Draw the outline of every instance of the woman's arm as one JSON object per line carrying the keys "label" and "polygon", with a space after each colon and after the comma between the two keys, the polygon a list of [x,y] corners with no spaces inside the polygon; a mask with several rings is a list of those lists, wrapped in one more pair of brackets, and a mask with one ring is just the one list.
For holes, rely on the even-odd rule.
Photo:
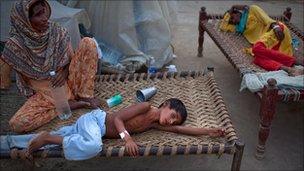
{"label": "woman's arm", "polygon": [[170,132],[178,133],[188,135],[198,136],[201,135],[208,135],[213,137],[217,137],[225,135],[225,130],[222,128],[199,128],[184,126],[166,126],[156,125],[153,127],[159,130]]}
{"label": "woman's arm", "polygon": [[54,78],[52,78],[51,82],[53,87],[59,87],[64,85],[68,78],[69,72],[69,68],[70,62],[72,59],[74,55],[74,53],[73,48],[71,43],[70,41],[68,46],[67,53],[69,59],[69,63],[68,63],[59,70]]}
{"label": "woman's arm", "polygon": [[64,85],[68,78],[69,72],[69,64],[68,64],[66,65],[62,68],[62,69],[57,72],[55,77],[51,79],[51,82],[53,87],[60,87]]}

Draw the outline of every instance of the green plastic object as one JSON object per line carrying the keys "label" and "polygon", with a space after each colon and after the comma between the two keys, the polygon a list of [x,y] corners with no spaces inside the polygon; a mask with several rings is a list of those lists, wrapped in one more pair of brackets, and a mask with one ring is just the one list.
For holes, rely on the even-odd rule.
{"label": "green plastic object", "polygon": [[106,101],[109,107],[111,108],[122,103],[122,96],[119,94],[117,94],[113,96],[110,98],[106,100],[108,101]]}

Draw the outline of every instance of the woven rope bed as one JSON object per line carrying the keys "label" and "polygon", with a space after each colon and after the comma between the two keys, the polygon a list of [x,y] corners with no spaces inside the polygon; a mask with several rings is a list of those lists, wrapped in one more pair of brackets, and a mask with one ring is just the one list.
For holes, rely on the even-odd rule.
{"label": "woven rope bed", "polygon": [[[103,103],[104,108],[108,114],[130,105],[136,103],[135,94],[136,90],[151,86],[157,87],[158,91],[156,95],[150,101],[153,106],[159,106],[164,100],[174,97],[181,99],[185,104],[189,113],[184,125],[195,127],[225,127],[227,135],[221,138],[211,138],[208,136],[190,136],[154,130],[150,130],[146,132],[131,136],[140,144],[140,156],[156,155],[197,154],[234,154],[231,170],[239,170],[241,162],[244,145],[238,138],[231,121],[219,89],[214,79],[213,70],[209,68],[205,75],[201,72],[183,72],[174,74],[160,73],[153,75],[148,75],[144,73],[140,74],[124,75],[103,75],[97,77],[96,82],[95,95],[101,99],[106,99],[119,92],[123,97],[123,103],[110,109]],[[118,156],[122,157],[126,155],[123,141],[119,139],[103,139],[104,146],[100,155],[105,157]],[[50,123],[33,132],[38,132],[44,130],[53,130],[62,126],[73,123],[83,114],[88,110],[81,110],[74,111],[72,118],[67,121],[62,121],[57,118]],[[63,157],[62,149],[58,147],[38,152],[34,156],[53,157]],[[10,157],[8,153],[2,153],[1,157]]]}
{"label": "woven rope bed", "polygon": [[[206,14],[206,8],[202,7],[200,12],[199,23],[198,53],[198,57],[203,57],[203,52],[204,32],[208,32],[207,33],[219,48],[231,64],[237,69],[241,76],[249,72],[268,72],[260,67],[252,63],[254,58],[245,52],[244,49],[245,48],[251,47],[250,43],[241,34],[235,33],[229,33],[220,31],[219,26],[220,21],[224,16],[220,14]],[[260,124],[259,138],[256,155],[257,159],[261,159],[264,158],[265,146],[270,130],[271,122],[275,113],[276,103],[278,100],[283,101],[299,101],[304,99],[304,91],[295,89],[278,89],[276,86],[276,79],[269,79],[268,84],[263,90],[257,93],[261,100],[260,115],[261,119]],[[296,27],[290,22],[291,12],[286,10],[282,16],[272,16],[273,19],[281,21],[285,23],[289,29],[292,37],[299,40],[299,45],[298,50],[294,51],[294,55],[296,58],[297,63],[303,65],[304,61],[304,53],[303,49],[304,45],[304,39],[303,32]]]}

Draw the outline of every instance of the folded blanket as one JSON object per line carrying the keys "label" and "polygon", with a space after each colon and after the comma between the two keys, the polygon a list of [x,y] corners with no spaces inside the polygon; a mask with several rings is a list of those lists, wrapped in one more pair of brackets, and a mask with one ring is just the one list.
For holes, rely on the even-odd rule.
{"label": "folded blanket", "polygon": [[283,89],[289,89],[291,88],[300,90],[304,89],[304,75],[297,76],[293,77],[288,75],[288,73],[282,70],[278,70],[280,71],[274,71],[262,73],[248,73],[244,75],[241,84],[240,91],[245,90],[243,89],[247,88],[252,92],[256,92],[261,90],[264,86],[265,85],[267,85],[267,80],[271,78],[276,79],[278,88]]}

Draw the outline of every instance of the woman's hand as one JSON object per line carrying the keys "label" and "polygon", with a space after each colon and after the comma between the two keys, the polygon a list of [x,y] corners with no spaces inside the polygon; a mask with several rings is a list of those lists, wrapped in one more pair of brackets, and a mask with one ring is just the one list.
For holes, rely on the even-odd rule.
{"label": "woman's hand", "polygon": [[59,70],[56,74],[51,80],[52,87],[57,88],[55,87],[60,87],[64,85],[68,77],[69,72],[68,71],[69,66],[68,68],[68,66],[66,67],[62,70]]}
{"label": "woman's hand", "polygon": [[125,144],[126,151],[127,151],[129,155],[134,157],[139,155],[139,150],[138,146],[133,140],[130,136],[127,135],[125,138],[126,143]]}
{"label": "woman's hand", "polygon": [[69,105],[72,111],[73,110],[83,108],[90,108],[91,106],[89,102],[82,101],[70,100],[69,101]]}
{"label": "woman's hand", "polygon": [[280,24],[274,23],[273,24],[272,22],[271,27],[273,30],[275,34],[277,39],[280,41],[282,41],[284,39],[284,35],[285,36],[283,31],[279,25]]}
{"label": "woman's hand", "polygon": [[284,35],[283,30],[279,27],[278,27],[274,29],[274,32],[278,40],[281,41],[284,39]]}
{"label": "woman's hand", "polygon": [[101,101],[97,98],[81,98],[78,100],[82,101],[87,102],[91,105],[88,106],[88,108],[98,109],[96,108],[101,108]]}

